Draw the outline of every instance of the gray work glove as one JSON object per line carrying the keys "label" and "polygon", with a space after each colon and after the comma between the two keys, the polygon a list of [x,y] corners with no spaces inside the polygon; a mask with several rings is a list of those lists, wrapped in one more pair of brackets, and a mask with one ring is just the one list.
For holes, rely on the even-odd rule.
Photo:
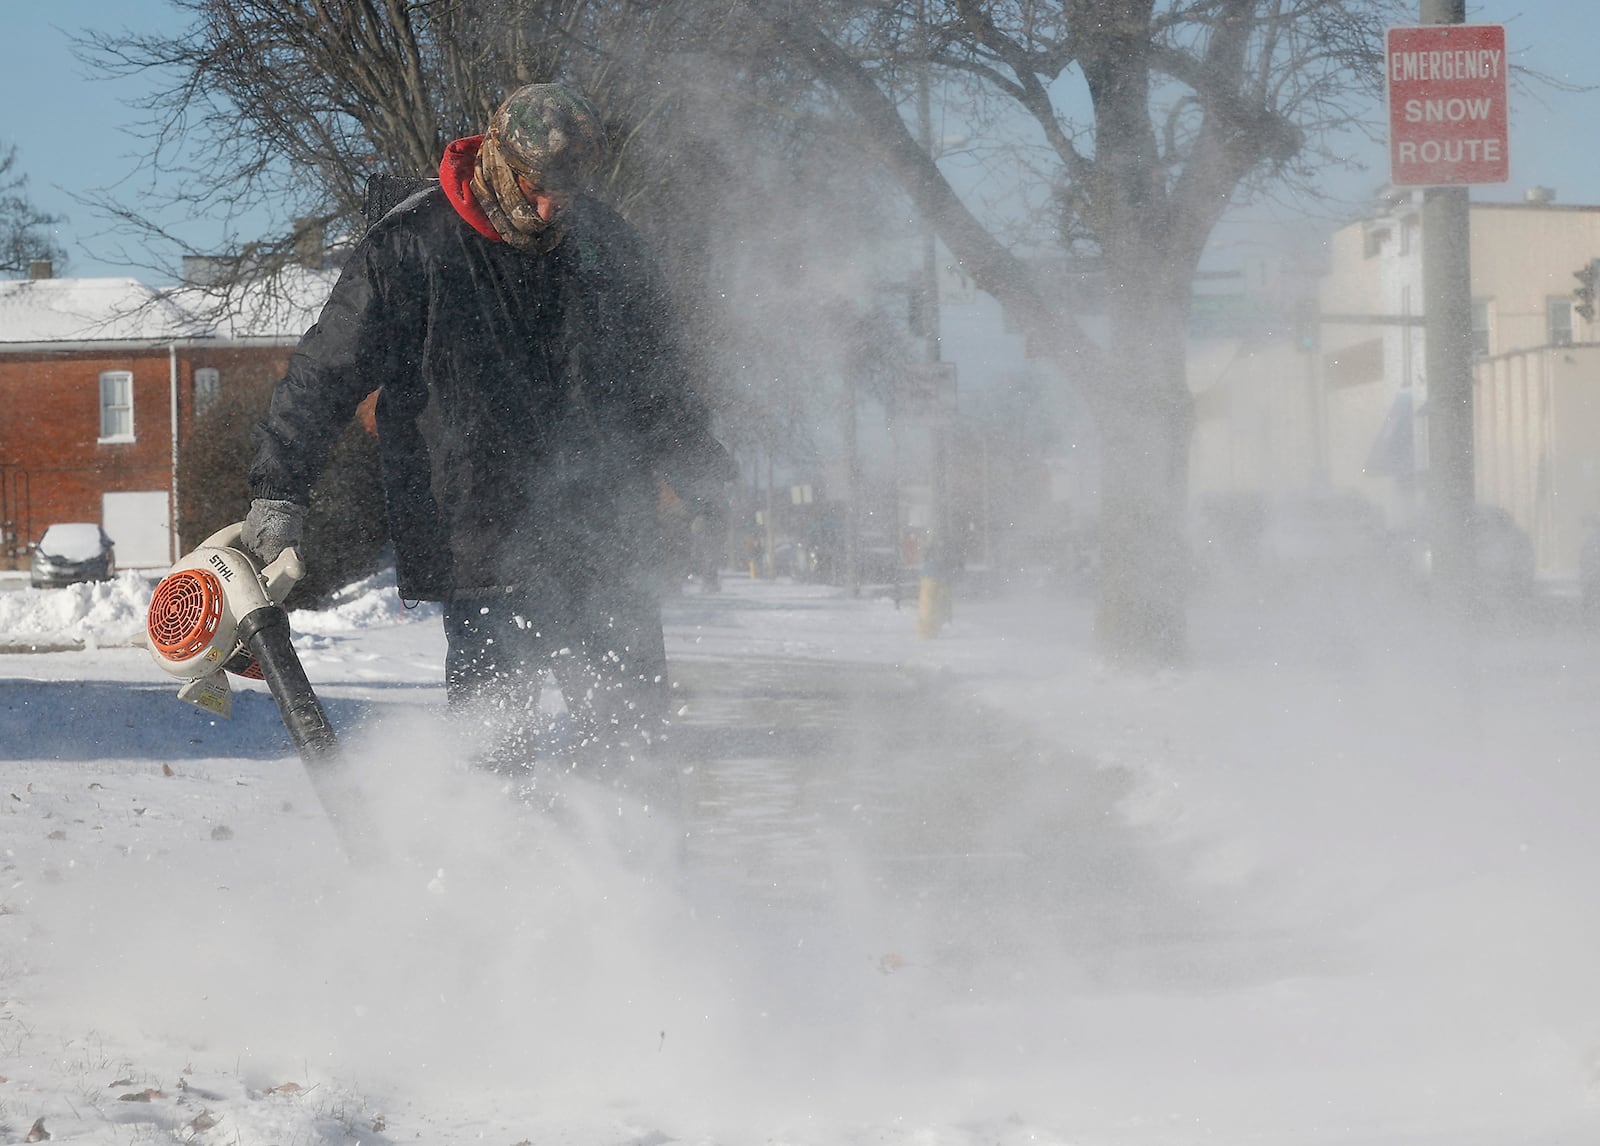
{"label": "gray work glove", "polygon": [[276,559],[285,549],[299,546],[304,522],[308,512],[307,507],[287,500],[257,498],[252,501],[250,510],[243,524],[241,541],[244,548],[264,566]]}

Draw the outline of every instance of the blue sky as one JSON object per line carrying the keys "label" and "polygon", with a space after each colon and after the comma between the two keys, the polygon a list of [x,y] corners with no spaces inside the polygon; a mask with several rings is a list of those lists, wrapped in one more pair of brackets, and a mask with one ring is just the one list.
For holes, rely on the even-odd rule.
{"label": "blue sky", "polygon": [[29,196],[38,208],[69,217],[57,234],[69,257],[68,274],[88,276],[130,274],[112,258],[119,241],[92,209],[71,199],[120,182],[126,190],[140,186],[133,176],[143,142],[132,133],[140,114],[129,104],[148,88],[144,81],[99,77],[73,57],[69,38],[87,29],[175,30],[183,24],[165,0],[0,0],[0,142],[17,148],[17,169],[29,177]]}
{"label": "blue sky", "polygon": [[[30,176],[30,193],[37,207],[69,217],[57,236],[70,253],[68,273],[79,275],[136,274],[118,261],[119,235],[88,206],[71,198],[121,182],[124,196],[141,188],[135,172],[143,143],[134,133],[141,114],[131,105],[147,87],[143,80],[98,77],[72,56],[69,39],[86,28],[174,31],[183,23],[166,0],[0,0],[0,141],[17,145],[19,168]],[[1477,198],[1520,198],[1525,188],[1540,185],[1556,188],[1559,203],[1600,203],[1600,91],[1568,93],[1537,87],[1513,94],[1511,133],[1512,175],[1507,185],[1475,189]],[[1515,61],[1573,84],[1600,84],[1600,3],[1595,0],[1468,0],[1469,21],[1506,24],[1509,48]],[[1345,178],[1341,192],[1357,196],[1384,181],[1387,161],[1381,148],[1367,153],[1371,174]],[[201,247],[219,234],[215,227],[191,223],[184,236]]]}

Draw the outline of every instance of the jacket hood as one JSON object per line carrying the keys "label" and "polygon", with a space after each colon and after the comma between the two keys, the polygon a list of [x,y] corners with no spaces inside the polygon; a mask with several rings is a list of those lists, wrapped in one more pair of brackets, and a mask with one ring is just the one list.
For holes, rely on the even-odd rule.
{"label": "jacket hood", "polygon": [[447,145],[439,167],[441,186],[445,195],[461,218],[486,238],[496,242],[504,242],[478,203],[470,186],[476,167],[478,151],[484,139],[483,134],[455,140]]}

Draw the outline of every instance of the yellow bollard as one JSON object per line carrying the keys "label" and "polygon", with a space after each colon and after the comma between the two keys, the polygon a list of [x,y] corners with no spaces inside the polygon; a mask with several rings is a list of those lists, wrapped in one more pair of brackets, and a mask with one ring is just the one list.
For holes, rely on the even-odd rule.
{"label": "yellow bollard", "polygon": [[918,620],[917,629],[919,637],[923,639],[932,639],[937,637],[943,625],[950,617],[948,584],[943,578],[925,576],[920,579]]}

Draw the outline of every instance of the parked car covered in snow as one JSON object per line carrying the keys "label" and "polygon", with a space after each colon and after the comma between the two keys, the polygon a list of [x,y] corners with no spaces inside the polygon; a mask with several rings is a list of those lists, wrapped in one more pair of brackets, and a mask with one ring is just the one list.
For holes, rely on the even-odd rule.
{"label": "parked car covered in snow", "polygon": [[29,583],[35,588],[58,587],[81,582],[110,580],[115,574],[114,542],[97,523],[57,523],[49,526],[38,543],[33,546]]}

